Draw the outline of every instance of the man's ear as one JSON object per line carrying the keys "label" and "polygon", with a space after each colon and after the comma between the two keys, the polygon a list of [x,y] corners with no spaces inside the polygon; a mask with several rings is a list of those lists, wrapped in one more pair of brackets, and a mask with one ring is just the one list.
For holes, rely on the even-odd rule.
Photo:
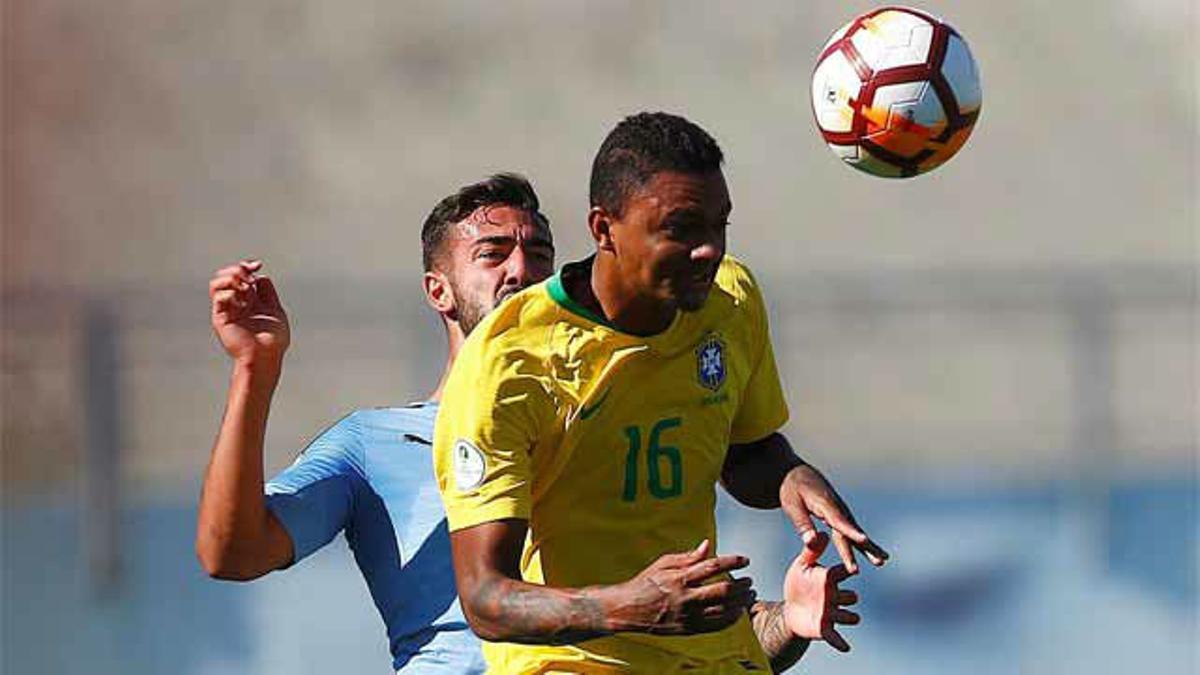
{"label": "man's ear", "polygon": [[424,273],[422,281],[426,302],[439,314],[454,321],[456,312],[455,296],[451,289],[449,280],[445,274],[438,270],[432,270]]}
{"label": "man's ear", "polygon": [[611,216],[602,206],[592,206],[588,214],[588,227],[598,250],[610,252],[614,252],[614,245],[612,239],[612,228],[613,220]]}

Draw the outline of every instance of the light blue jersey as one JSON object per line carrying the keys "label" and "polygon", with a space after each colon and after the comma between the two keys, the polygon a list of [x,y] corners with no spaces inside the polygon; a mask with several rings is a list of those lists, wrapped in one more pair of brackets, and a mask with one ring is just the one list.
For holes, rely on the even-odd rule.
{"label": "light blue jersey", "polygon": [[291,536],[297,562],[332,540],[343,530],[376,605],[386,625],[394,668],[400,673],[482,673],[486,669],[478,640],[471,632],[457,600],[446,519],[434,477],[430,445],[437,411],[436,403],[355,411],[324,432],[305,449],[296,462],[266,485],[268,506]]}

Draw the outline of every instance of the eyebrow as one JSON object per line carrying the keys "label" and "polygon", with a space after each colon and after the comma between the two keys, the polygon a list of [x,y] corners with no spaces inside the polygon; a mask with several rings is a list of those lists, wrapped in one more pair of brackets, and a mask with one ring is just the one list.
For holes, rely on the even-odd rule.
{"label": "eyebrow", "polygon": [[[516,242],[516,237],[508,235],[491,235],[477,238],[472,242],[472,246],[489,245],[510,245]],[[554,248],[552,241],[544,237],[536,236],[525,239],[531,247],[543,247],[553,250]]]}

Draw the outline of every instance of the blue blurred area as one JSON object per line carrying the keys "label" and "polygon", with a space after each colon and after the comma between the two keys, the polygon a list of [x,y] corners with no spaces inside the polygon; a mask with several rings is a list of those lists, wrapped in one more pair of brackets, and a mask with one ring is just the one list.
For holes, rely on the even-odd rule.
{"label": "blue blurred area", "polygon": [[[848,584],[861,592],[864,625],[844,630],[856,649],[845,657],[820,644],[803,661],[805,672],[868,673],[1122,673],[1130,668],[1159,673],[1195,672],[1196,658],[1197,482],[1189,477],[1121,484],[1108,489],[1101,503],[1072,485],[989,487],[950,484],[934,492],[856,483],[841,490],[863,524],[895,557],[883,570],[868,569]],[[388,658],[382,627],[342,540],[289,571],[246,585],[206,579],[192,555],[194,508],[174,505],[149,506],[124,513],[125,556],[118,586],[98,589],[90,582],[81,544],[79,512],[72,507],[42,505],[7,510],[4,525],[4,673],[120,673],[127,674],[388,672]],[[722,498],[719,508],[722,549],[751,555],[751,572],[762,595],[777,598],[783,570],[799,547],[781,513],[749,511]]]}
{"label": "blue blurred area", "polygon": [[[1192,477],[1117,484],[1100,495],[1071,483],[1012,488],[960,484],[913,491],[859,484],[841,490],[863,525],[893,554],[893,560],[881,571],[864,564],[864,573],[846,583],[860,592],[863,626],[843,630],[856,649],[844,658],[822,645],[805,658],[810,672],[866,673],[1055,673],[1194,672],[1197,665],[1197,483]],[[760,590],[779,586],[784,565],[799,548],[781,514],[751,514],[726,500],[721,506],[723,549],[749,549],[758,535],[744,535],[741,530],[773,531],[750,568]],[[824,562],[834,565],[837,554],[829,552]]]}

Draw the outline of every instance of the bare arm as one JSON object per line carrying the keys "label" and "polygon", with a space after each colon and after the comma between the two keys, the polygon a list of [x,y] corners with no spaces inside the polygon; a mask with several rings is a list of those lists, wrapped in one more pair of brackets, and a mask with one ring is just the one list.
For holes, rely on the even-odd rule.
{"label": "bare arm", "polygon": [[198,558],[207,573],[220,579],[249,580],[290,564],[293,558],[293,544],[285,529],[267,508],[264,493],[263,443],[271,399],[282,370],[282,359],[290,338],[287,319],[270,279],[253,276],[262,263],[243,263],[218,270],[210,284],[213,329],[234,363],[226,408],[202,486],[195,544]]}
{"label": "bare arm", "polygon": [[483,524],[451,533],[452,551],[460,598],[468,621],[479,636],[488,640],[548,644],[562,644],[624,631],[666,634],[690,634],[721,630],[736,621],[755,600],[749,578],[703,583],[708,578],[745,567],[749,561],[741,556],[720,556],[708,559],[709,547],[707,540],[690,552],[664,555],[632,579],[620,584],[582,588],[558,588],[521,581],[519,560],[527,529],[527,521],[508,519]]}
{"label": "bare arm", "polygon": [[805,463],[793,451],[783,434],[775,433],[752,443],[730,445],[722,468],[721,481],[726,490],[741,503],[752,508],[771,509],[780,507],[780,488],[790,470]]}

